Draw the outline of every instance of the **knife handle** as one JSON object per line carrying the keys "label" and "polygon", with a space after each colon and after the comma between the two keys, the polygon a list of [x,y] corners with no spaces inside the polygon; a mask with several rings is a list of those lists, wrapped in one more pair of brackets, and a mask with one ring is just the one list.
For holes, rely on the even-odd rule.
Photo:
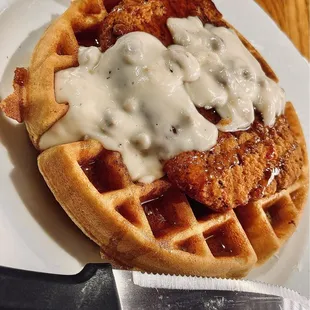
{"label": "knife handle", "polygon": [[107,264],[87,264],[82,271],[75,275],[58,275],[27,271],[4,267],[0,267],[0,309],[76,309],[111,309],[115,310],[121,309],[118,296],[111,265]]}

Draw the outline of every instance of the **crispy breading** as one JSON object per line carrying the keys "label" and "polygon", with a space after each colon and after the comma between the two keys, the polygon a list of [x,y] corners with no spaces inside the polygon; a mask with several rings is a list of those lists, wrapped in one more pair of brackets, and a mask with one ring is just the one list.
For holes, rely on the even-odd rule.
{"label": "crispy breading", "polygon": [[120,4],[113,9],[104,20],[100,37],[101,48],[104,51],[115,43],[119,37],[130,32],[137,31],[142,31],[147,32],[155,36],[166,46],[172,43],[172,38],[167,26],[166,24],[168,17],[179,17],[198,16],[202,21],[204,23],[212,22],[213,23],[219,23],[222,15],[217,11],[214,4],[209,0],[190,0],[192,1],[182,0],[123,0]]}
{"label": "crispy breading", "polygon": [[295,139],[284,116],[280,116],[273,127],[266,127],[258,117],[249,130],[232,133],[220,133],[217,145],[209,151],[205,152],[192,151],[183,153],[166,162],[165,167],[169,180],[176,185],[192,198],[206,205],[216,211],[224,211],[247,203],[251,198],[256,199],[270,195],[294,183],[300,175],[303,162],[303,156],[301,148]]}

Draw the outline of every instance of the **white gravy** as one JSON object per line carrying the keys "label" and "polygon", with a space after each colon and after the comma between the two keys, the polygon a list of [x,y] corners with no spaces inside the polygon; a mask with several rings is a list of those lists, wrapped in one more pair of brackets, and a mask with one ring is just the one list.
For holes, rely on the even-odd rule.
{"label": "white gravy", "polygon": [[[167,48],[155,37],[143,32],[134,32],[123,36],[109,49],[103,54],[97,47],[79,47],[79,66],[58,72],[55,76],[55,87],[56,99],[58,103],[69,102],[68,113],[41,137],[40,148],[44,149],[60,144],[67,143],[91,137],[103,143],[104,148],[120,152],[133,180],[148,183],[163,176],[162,162],[182,152],[191,150],[206,151],[216,144],[219,129],[223,131],[234,131],[248,128],[254,120],[254,108],[261,112],[266,125],[272,126],[276,116],[283,112],[285,103],[284,93],[278,85],[266,77],[259,64],[243,45],[234,32],[225,28],[208,25],[203,26],[198,17],[190,17],[186,19],[170,18],[167,23],[175,44]],[[215,108],[222,118],[230,119],[223,125],[215,126],[198,113],[195,107]]]}

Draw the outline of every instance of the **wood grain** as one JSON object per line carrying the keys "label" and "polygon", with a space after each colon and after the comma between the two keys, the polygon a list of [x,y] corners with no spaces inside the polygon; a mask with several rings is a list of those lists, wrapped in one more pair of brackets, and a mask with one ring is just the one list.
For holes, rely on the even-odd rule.
{"label": "wood grain", "polygon": [[309,60],[309,0],[256,0],[257,3],[261,5],[266,12],[270,15],[279,26],[288,36],[303,55]]}

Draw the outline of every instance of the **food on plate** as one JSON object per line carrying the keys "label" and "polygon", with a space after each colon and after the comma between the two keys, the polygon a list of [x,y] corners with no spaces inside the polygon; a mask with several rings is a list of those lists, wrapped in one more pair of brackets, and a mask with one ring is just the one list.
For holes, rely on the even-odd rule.
{"label": "food on plate", "polygon": [[194,199],[217,211],[224,211],[228,209],[247,204],[251,199],[255,200],[270,196],[283,189],[287,188],[298,180],[302,172],[304,157],[301,146],[290,129],[289,124],[284,116],[279,116],[273,127],[267,127],[259,120],[255,120],[249,130],[230,133],[221,133],[218,139],[217,144],[211,151],[203,152],[193,151],[183,153],[166,162],[165,167],[169,180]]}
{"label": "food on plate", "polygon": [[14,81],[14,93],[2,101],[1,108],[10,117],[25,122],[31,140],[40,153],[38,160],[39,169],[55,197],[70,217],[88,237],[98,244],[103,255],[119,266],[149,271],[204,276],[243,277],[257,264],[261,264],[273,255],[293,233],[301,216],[308,190],[308,164],[305,143],[299,120],[291,103],[286,103],[284,92],[279,85],[275,74],[263,58],[245,38],[226,22],[211,0],[174,1],[170,0],[124,0],[115,6],[109,5],[106,10],[102,0],[78,0],[73,2],[68,10],[48,28],[34,50],[29,69],[17,68]]}

